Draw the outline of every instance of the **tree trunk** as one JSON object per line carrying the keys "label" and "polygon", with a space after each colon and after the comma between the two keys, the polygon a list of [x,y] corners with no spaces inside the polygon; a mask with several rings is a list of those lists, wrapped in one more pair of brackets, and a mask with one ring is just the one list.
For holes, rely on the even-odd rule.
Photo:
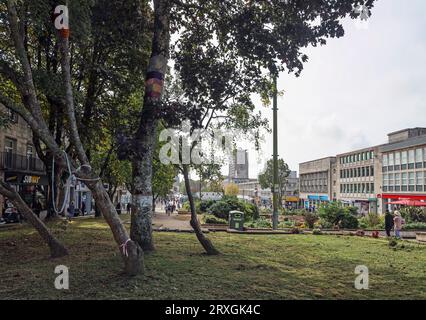
{"label": "tree trunk", "polygon": [[103,186],[102,182],[99,180],[96,182],[85,182],[91,191],[97,207],[111,228],[115,240],[120,246],[120,251],[125,264],[125,273],[129,275],[136,275],[144,272],[144,255],[142,250],[138,243],[130,240],[126,230],[123,225],[119,217],[113,204],[110,199],[108,194]]}
{"label": "tree trunk", "polygon": [[148,70],[146,80],[144,103],[139,128],[135,136],[133,143],[132,157],[133,177],[132,204],[131,229],[131,237],[134,241],[138,242],[144,251],[151,251],[155,249],[152,234],[152,217],[153,213],[152,188],[152,171],[153,153],[156,149],[157,137],[156,133],[158,122],[156,114],[157,109],[161,100],[169,56],[170,36],[170,3],[166,0],[154,0],[154,33],[153,37],[151,58],[148,66]]}
{"label": "tree trunk", "polygon": [[52,234],[46,226],[32,211],[26,204],[22,199],[18,193],[8,186],[2,181],[0,181],[0,193],[9,198],[17,209],[19,213],[23,214],[26,219],[37,231],[47,244],[49,247],[52,258],[57,258],[62,257],[68,255],[68,251]]}
{"label": "tree trunk", "polygon": [[197,217],[195,205],[192,192],[190,186],[189,176],[188,171],[188,165],[183,164],[183,173],[187,192],[188,200],[190,204],[191,214],[191,218],[190,223],[199,241],[205,250],[208,255],[217,255],[221,253],[215,248],[210,240],[203,234],[199,221]]}

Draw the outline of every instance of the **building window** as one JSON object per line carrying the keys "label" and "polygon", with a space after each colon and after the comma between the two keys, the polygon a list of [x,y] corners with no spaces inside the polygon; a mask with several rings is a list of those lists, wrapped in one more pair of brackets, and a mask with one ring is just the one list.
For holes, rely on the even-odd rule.
{"label": "building window", "polygon": [[410,172],[409,175],[409,186],[408,190],[410,191],[414,191],[415,187],[415,176],[414,172]]}
{"label": "building window", "polygon": [[423,172],[419,171],[421,172],[416,172],[416,191],[418,192],[422,192],[423,190],[423,183],[424,185],[423,176]]}
{"label": "building window", "polygon": [[397,191],[401,191],[401,174],[399,173],[395,173],[394,190]]}
{"label": "building window", "polygon": [[409,150],[408,153],[408,168],[410,169],[414,169],[415,157],[415,150]]}
{"label": "building window", "polygon": [[389,181],[389,176],[388,174],[384,174],[383,177],[383,191],[386,192],[388,191]]}
{"label": "building window", "polygon": [[27,145],[27,151],[26,153],[28,158],[30,158],[34,157],[34,155],[33,146],[29,145]]}
{"label": "building window", "polygon": [[416,149],[415,154],[416,152],[415,159],[416,157],[415,163],[416,161],[416,168],[423,168],[423,152],[421,151],[424,151],[420,148],[421,149]]}
{"label": "building window", "polygon": [[408,154],[407,151],[403,151],[401,154],[401,169],[403,170],[407,169],[408,158]]}
{"label": "building window", "polygon": [[423,160],[424,164],[423,167],[426,168],[426,148],[424,148],[423,151]]}
{"label": "building window", "polygon": [[5,140],[5,152],[8,153],[15,153],[16,146],[16,142],[14,140],[7,138]]}
{"label": "building window", "polygon": [[388,162],[388,158],[389,158],[387,154],[384,154],[383,157],[383,166],[386,166],[384,167],[388,166],[389,160]]}
{"label": "building window", "polygon": [[396,154],[395,152],[395,157],[394,161],[395,159],[394,167],[395,171],[397,171],[401,169],[401,154],[402,153],[398,152]]}
{"label": "building window", "polygon": [[392,153],[391,152],[388,156],[388,164],[389,166],[393,166],[394,164],[394,154]]}

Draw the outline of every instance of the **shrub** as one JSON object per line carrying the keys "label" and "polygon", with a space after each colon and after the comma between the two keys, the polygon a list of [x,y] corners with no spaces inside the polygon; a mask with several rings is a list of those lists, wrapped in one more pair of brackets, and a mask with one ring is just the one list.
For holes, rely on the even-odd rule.
{"label": "shrub", "polygon": [[254,228],[272,228],[272,222],[269,220],[262,218],[259,219],[254,221],[250,221],[245,224],[247,227]]}
{"label": "shrub", "polygon": [[405,207],[400,210],[401,214],[403,217],[407,222],[407,223],[414,222],[419,222],[426,223],[426,213],[425,209],[417,207]]}
{"label": "shrub", "polygon": [[261,228],[272,228],[272,222],[270,220],[264,219],[259,219],[254,223],[256,223],[256,227]]}
{"label": "shrub", "polygon": [[186,211],[190,211],[190,205],[189,201],[185,201],[182,206],[182,209]]}
{"label": "shrub", "polygon": [[261,208],[260,213],[265,215],[268,214],[272,214],[272,210],[269,208]]}
{"label": "shrub", "polygon": [[322,235],[322,233],[321,229],[315,228],[314,230],[313,228],[313,233],[311,234],[316,235]]}
{"label": "shrub", "polygon": [[305,223],[308,227],[309,229],[313,229],[314,227],[315,222],[317,222],[319,218],[318,217],[315,213],[309,212],[305,212],[304,215],[304,219]]}
{"label": "shrub", "polygon": [[200,203],[199,208],[202,213],[206,212],[215,216],[218,218],[228,220],[229,216],[229,212],[234,210],[243,212],[246,220],[255,220],[259,218],[259,214],[257,206],[251,203],[248,203],[233,196],[225,196],[222,200],[218,201],[211,201],[213,200],[205,201]]}
{"label": "shrub", "polygon": [[426,223],[420,222],[413,222],[403,225],[403,229],[408,230],[426,230]]}
{"label": "shrub", "polygon": [[353,215],[347,212],[346,212],[341,219],[340,224],[341,228],[348,229],[357,229],[358,227],[358,219]]}
{"label": "shrub", "polygon": [[368,217],[362,217],[358,219],[359,224],[359,228],[363,229],[367,229],[369,228],[369,224],[367,218]]}
{"label": "shrub", "polygon": [[358,228],[358,221],[356,217],[358,208],[354,207],[344,207],[341,202],[331,202],[326,204],[321,205],[319,211],[319,215],[324,221],[333,226],[339,226],[343,228]]}
{"label": "shrub", "polygon": [[245,219],[250,220],[255,220],[259,219],[259,214],[257,206],[251,203],[245,203],[242,200],[244,207],[243,211],[245,215]]}
{"label": "shrub", "polygon": [[378,231],[374,231],[372,234],[372,237],[375,238],[379,238],[379,232]]}
{"label": "shrub", "polygon": [[294,227],[294,223],[291,221],[282,221],[284,222],[280,222],[278,226],[280,228],[290,228]]}
{"label": "shrub", "polygon": [[305,209],[295,209],[293,210],[286,210],[286,215],[288,215],[303,216],[307,213],[308,213],[310,212]]}
{"label": "shrub", "polygon": [[299,228],[295,227],[291,229],[291,233],[294,234],[300,234],[301,232]]}
{"label": "shrub", "polygon": [[333,227],[333,224],[328,222],[325,220],[321,218],[320,217],[316,224],[317,226],[318,227],[319,227],[323,229],[329,229]]}
{"label": "shrub", "polygon": [[224,201],[217,201],[209,207],[208,212],[208,213],[213,215],[218,218],[228,220],[229,216],[229,212],[232,210],[228,203]]}
{"label": "shrub", "polygon": [[205,224],[221,224],[226,225],[228,223],[227,220],[218,218],[216,216],[212,215],[204,214],[202,220]]}
{"label": "shrub", "polygon": [[213,200],[201,200],[203,201],[199,202],[199,208],[200,212],[204,213],[208,212],[208,209],[216,202]]}

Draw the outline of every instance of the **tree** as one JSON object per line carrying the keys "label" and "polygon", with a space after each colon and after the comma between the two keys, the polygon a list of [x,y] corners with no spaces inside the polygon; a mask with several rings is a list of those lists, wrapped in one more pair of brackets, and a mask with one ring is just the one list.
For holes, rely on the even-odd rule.
{"label": "tree", "polygon": [[[268,160],[264,170],[261,174],[259,174],[258,178],[261,188],[265,189],[269,188],[273,191],[274,183],[274,177],[273,179],[274,172],[273,163],[273,159]],[[280,199],[282,199],[285,194],[286,189],[287,179],[290,173],[289,167],[288,166],[283,159],[278,159],[278,184]],[[279,201],[280,205],[283,201]]]}
{"label": "tree", "polygon": [[[69,174],[75,174],[77,178],[83,180],[90,189],[99,208],[111,229],[118,246],[125,265],[126,274],[135,275],[143,270],[143,253],[138,244],[130,240],[124,227],[101,181],[93,171],[87,154],[80,137],[76,116],[75,103],[71,77],[70,52],[69,39],[66,32],[61,32],[57,43],[60,54],[61,76],[64,92],[64,112],[67,123],[67,134],[77,161],[72,161]],[[56,142],[44,118],[41,108],[40,101],[35,85],[33,71],[31,67],[26,44],[27,38],[22,37],[27,17],[27,10],[20,10],[24,16],[18,17],[16,1],[8,0],[7,5],[8,12],[7,17],[9,22],[8,26],[22,73],[9,67],[12,72],[8,75],[10,81],[14,81],[22,97],[22,103],[17,103],[0,94],[0,102],[10,109],[20,114],[27,122],[35,134],[47,147],[59,165],[63,168],[69,167],[65,153]],[[1,193],[6,193],[4,189],[0,189]]]}
{"label": "tree", "polygon": [[237,196],[239,193],[239,189],[238,185],[237,185],[233,183],[229,183],[229,184],[225,186],[225,195],[230,196]]}
{"label": "tree", "polygon": [[[194,117],[203,116],[209,105],[226,110],[251,110],[250,93],[271,90],[270,75],[276,76],[281,71],[293,72],[299,75],[308,57],[301,52],[302,47],[324,45],[327,38],[341,37],[345,34],[340,20],[348,16],[356,18],[360,15],[354,10],[354,6],[363,5],[370,10],[373,6],[373,0],[321,1],[314,0],[300,1],[296,0],[282,1],[212,0],[203,1],[187,0],[154,0],[154,24],[152,42],[151,58],[148,69],[144,102],[138,131],[133,138],[131,154],[135,187],[134,200],[135,213],[132,226],[132,239],[139,242],[144,249],[153,250],[154,246],[151,234],[152,198],[152,161],[156,143],[155,139],[158,120],[173,117],[178,113],[183,113],[186,104],[180,103],[181,108],[174,109],[172,105],[163,103],[162,96],[167,65],[170,59],[175,63],[175,67],[185,87],[185,97],[196,103],[197,108],[193,109]],[[239,97],[235,97],[233,104],[223,104],[220,100],[224,96],[216,92],[227,92],[232,98],[239,91]],[[172,32],[174,36],[174,46],[170,45]]]}

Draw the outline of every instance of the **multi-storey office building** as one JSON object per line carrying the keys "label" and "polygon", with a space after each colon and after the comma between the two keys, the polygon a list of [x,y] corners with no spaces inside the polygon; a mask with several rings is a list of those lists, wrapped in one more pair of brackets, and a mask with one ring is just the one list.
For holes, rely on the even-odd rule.
{"label": "multi-storey office building", "polygon": [[376,194],[379,191],[381,183],[380,161],[379,152],[379,146],[376,146],[337,155],[337,169],[338,173],[337,186],[337,194],[336,198],[341,202],[358,207],[358,212],[365,214],[369,212],[377,213],[379,210],[379,206]]}
{"label": "multi-storey office building", "polygon": [[420,200],[426,201],[426,128],[415,128],[413,129],[408,129],[389,134],[389,144],[385,145],[380,148],[381,154],[382,188],[379,195],[384,208],[388,208],[388,202],[401,199]]}
{"label": "multi-storey office building", "polygon": [[[305,207],[312,206],[312,199],[327,200],[326,190],[331,190],[333,200],[337,200],[347,204],[357,206],[360,213],[374,212],[383,213],[388,209],[392,209],[388,203],[394,200],[407,199],[426,201],[426,128],[410,128],[388,134],[388,144],[371,147],[337,155],[336,169],[333,169],[334,164],[330,164],[331,174],[324,170],[328,167],[326,159],[332,159],[333,157],[308,162],[300,164],[300,194],[305,203]],[[324,185],[324,180],[328,176],[331,187]],[[337,177],[333,174],[337,171]],[[317,192],[318,196],[313,195]]]}
{"label": "multi-storey office building", "polygon": [[326,158],[310,161],[299,164],[299,187],[300,199],[303,203],[304,207],[308,209],[317,208],[322,203],[334,200],[336,179],[336,157],[328,157]]}

